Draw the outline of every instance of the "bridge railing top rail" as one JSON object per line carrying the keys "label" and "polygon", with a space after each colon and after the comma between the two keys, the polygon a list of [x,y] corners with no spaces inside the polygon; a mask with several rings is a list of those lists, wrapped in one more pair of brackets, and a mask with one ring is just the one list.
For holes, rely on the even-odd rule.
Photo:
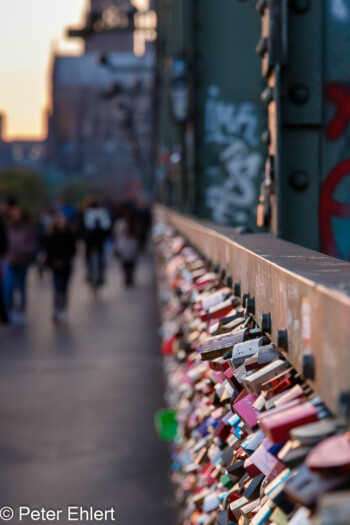
{"label": "bridge railing top rail", "polygon": [[337,411],[339,394],[350,390],[350,263],[345,262],[288,242],[277,239],[267,234],[250,234],[240,235],[234,229],[215,225],[211,223],[184,216],[159,205],[156,212],[163,220],[170,224],[209,260],[228,276],[232,278],[232,282],[239,285],[241,297],[249,293],[254,300],[254,317],[259,325],[262,315],[269,313],[271,317],[271,339],[281,349],[281,336],[287,333],[288,347],[282,350],[285,356],[297,370],[303,373],[307,372],[313,387],[333,411]]}

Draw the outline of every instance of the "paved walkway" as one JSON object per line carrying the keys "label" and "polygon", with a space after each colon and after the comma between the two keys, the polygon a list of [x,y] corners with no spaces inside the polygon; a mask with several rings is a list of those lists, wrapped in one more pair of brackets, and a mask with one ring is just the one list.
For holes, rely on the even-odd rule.
{"label": "paved walkway", "polygon": [[[102,508],[116,507],[118,525],[172,525],[176,522],[172,488],[168,479],[169,456],[166,446],[158,441],[153,425],[154,411],[162,406],[162,374],[157,333],[157,316],[153,275],[150,261],[142,261],[139,271],[137,288],[124,290],[116,263],[109,271],[109,285],[95,301],[83,280],[83,270],[79,267],[75,275],[71,297],[70,322],[67,327],[55,328],[51,321],[51,293],[48,277],[40,283],[34,271],[30,274],[28,327],[24,328],[3,328],[0,332],[0,506],[10,505],[17,509],[19,505],[63,509],[60,523],[67,524],[66,511],[68,505]],[[16,518],[10,523],[21,523]]]}

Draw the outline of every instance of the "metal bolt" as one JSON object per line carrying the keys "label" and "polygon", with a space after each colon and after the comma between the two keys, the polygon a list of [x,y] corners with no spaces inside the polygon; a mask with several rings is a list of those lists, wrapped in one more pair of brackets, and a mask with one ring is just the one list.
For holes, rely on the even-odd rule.
{"label": "metal bolt", "polygon": [[310,91],[308,87],[304,84],[303,83],[299,83],[294,85],[289,89],[289,96],[292,101],[296,104],[301,105],[305,104],[309,99],[310,97]]}
{"label": "metal bolt", "polygon": [[256,315],[255,314],[255,299],[253,298],[248,298],[246,304],[246,306],[248,314]]}
{"label": "metal bolt", "polygon": [[240,283],[235,283],[234,286],[234,294],[236,297],[240,297],[241,295],[241,287]]}
{"label": "metal bolt", "polygon": [[226,275],[226,271],[224,268],[221,272],[221,280],[223,281],[225,279]]}
{"label": "metal bolt", "polygon": [[286,329],[282,330],[278,330],[277,335],[277,347],[286,351],[288,350],[288,333]]}
{"label": "metal bolt", "polygon": [[261,38],[258,43],[256,47],[256,52],[261,58],[265,55],[267,51],[268,43],[266,38]]}
{"label": "metal bolt", "polygon": [[258,1],[255,6],[256,11],[262,16],[264,13],[264,11],[267,6],[267,0],[258,0]]}
{"label": "metal bolt", "polygon": [[338,403],[338,413],[344,420],[345,418],[345,424],[349,421],[350,417],[350,391],[344,391],[346,392],[342,392],[339,394]]}
{"label": "metal bolt", "polygon": [[264,130],[261,136],[261,140],[264,144],[269,145],[270,145],[271,141],[271,135],[269,130]]}
{"label": "metal bolt", "polygon": [[269,86],[262,92],[261,97],[262,101],[268,104],[273,100],[274,96],[273,88]]}
{"label": "metal bolt", "polygon": [[247,293],[243,295],[242,302],[243,307],[246,308],[248,299],[250,298],[250,295],[251,294]]}
{"label": "metal bolt", "polygon": [[269,313],[263,313],[261,317],[261,330],[264,332],[271,334],[271,323],[272,325],[271,314]]}
{"label": "metal bolt", "polygon": [[227,286],[230,288],[234,287],[233,286],[233,281],[232,276],[228,276],[227,279]]}
{"label": "metal bolt", "polygon": [[293,189],[297,191],[303,191],[307,189],[309,185],[310,181],[310,177],[308,173],[306,171],[302,170],[296,170],[290,174],[289,178],[289,182]]}
{"label": "metal bolt", "polygon": [[315,363],[314,356],[312,355],[304,355],[303,358],[303,375],[305,379],[314,380],[315,378]]}
{"label": "metal bolt", "polygon": [[291,0],[290,5],[291,9],[298,14],[303,14],[307,12],[309,10],[310,6],[310,0]]}
{"label": "metal bolt", "polygon": [[266,161],[265,168],[265,180],[267,185],[269,186],[272,184],[270,183],[274,181],[274,156],[270,155],[267,159]]}
{"label": "metal bolt", "polygon": [[213,269],[216,274],[218,274],[220,270],[220,264],[216,263],[218,264],[215,264]]}

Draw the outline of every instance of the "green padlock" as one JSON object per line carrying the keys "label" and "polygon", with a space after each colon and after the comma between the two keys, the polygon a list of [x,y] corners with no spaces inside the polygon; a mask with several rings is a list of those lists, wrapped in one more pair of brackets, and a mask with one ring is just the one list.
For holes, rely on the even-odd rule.
{"label": "green padlock", "polygon": [[227,474],[224,474],[220,479],[220,481],[225,488],[229,489],[233,487],[234,483]]}
{"label": "green padlock", "polygon": [[170,441],[174,440],[177,434],[178,426],[177,417],[177,410],[166,409],[157,411],[155,415],[155,426],[158,434],[161,439],[165,441]]}

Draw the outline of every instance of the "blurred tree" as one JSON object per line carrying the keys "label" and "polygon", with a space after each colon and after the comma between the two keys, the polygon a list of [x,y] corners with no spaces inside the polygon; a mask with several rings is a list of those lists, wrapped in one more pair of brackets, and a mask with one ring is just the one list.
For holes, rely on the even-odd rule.
{"label": "blurred tree", "polygon": [[0,200],[1,200],[11,197],[16,198],[21,205],[30,212],[34,214],[40,212],[50,201],[48,188],[46,183],[40,174],[20,168],[11,168],[0,172]]}
{"label": "blurred tree", "polygon": [[85,197],[94,193],[94,189],[92,185],[88,181],[82,180],[73,180],[66,183],[61,189],[60,194],[61,200],[67,204],[77,206]]}

